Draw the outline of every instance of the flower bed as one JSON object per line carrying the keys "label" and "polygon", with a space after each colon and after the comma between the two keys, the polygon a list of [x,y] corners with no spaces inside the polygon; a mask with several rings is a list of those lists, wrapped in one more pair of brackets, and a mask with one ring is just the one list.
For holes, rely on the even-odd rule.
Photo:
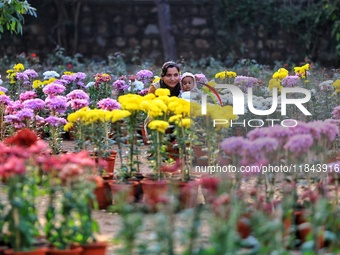
{"label": "flower bed", "polygon": [[[7,88],[1,87],[1,139],[7,143],[1,146],[7,158],[2,159],[1,175],[5,184],[8,203],[1,207],[5,215],[3,231],[4,240],[17,250],[30,250],[39,231],[35,206],[39,187],[49,194],[49,204],[46,210],[44,235],[52,246],[62,248],[94,241],[94,233],[99,229],[92,217],[95,184],[102,183],[107,174],[101,159],[107,157],[112,149],[118,151],[114,174],[107,184],[112,190],[112,205],[107,211],[118,213],[122,223],[117,239],[121,246],[114,254],[155,253],[188,254],[240,254],[245,251],[257,254],[293,252],[297,250],[316,254],[322,251],[337,252],[340,234],[339,211],[339,162],[328,163],[329,153],[338,153],[338,94],[339,76],[336,72],[328,81],[321,80],[308,64],[288,70],[280,68],[264,80],[230,71],[219,72],[209,82],[203,74],[197,75],[197,80],[206,80],[201,86],[202,97],[188,100],[171,96],[168,89],[158,89],[155,94],[139,95],[138,91],[147,88],[154,77],[150,70],[141,70],[134,76],[115,76],[105,73],[91,75],[81,72],[68,73],[44,72],[44,81],[37,80],[38,73],[19,64],[8,72]],[[75,154],[62,154],[62,128],[75,134]],[[154,222],[150,231],[151,237],[144,236],[146,225],[143,217],[148,214],[153,214]],[[143,145],[140,128],[146,121],[149,145]],[[20,155],[19,150],[9,146],[14,140],[25,144],[28,149]],[[34,136],[42,130],[49,145],[42,148],[43,140]],[[32,231],[19,232],[20,217]],[[135,183],[133,188],[113,188],[113,178],[118,185]],[[175,225],[175,217],[185,217],[184,225]],[[201,223],[209,234],[209,238],[202,236]],[[191,149],[201,147],[201,159]],[[141,165],[146,166],[149,171],[141,171]],[[242,133],[236,132],[236,127],[242,127]],[[153,187],[149,193],[146,184]],[[18,240],[27,240],[23,246]],[[133,193],[144,191],[143,196]],[[145,147],[150,155],[146,158]]]}

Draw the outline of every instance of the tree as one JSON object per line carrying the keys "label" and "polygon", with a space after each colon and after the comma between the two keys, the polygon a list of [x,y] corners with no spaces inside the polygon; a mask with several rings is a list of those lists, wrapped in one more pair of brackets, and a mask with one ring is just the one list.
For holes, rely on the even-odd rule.
{"label": "tree", "polygon": [[177,51],[174,37],[171,30],[171,18],[169,1],[167,0],[155,0],[155,3],[157,7],[158,16],[159,30],[160,28],[161,37],[164,53],[165,59],[168,60],[174,60],[174,62],[177,58]]}
{"label": "tree", "polygon": [[10,31],[12,33],[18,34],[22,34],[23,30],[22,29],[22,25],[24,22],[24,15],[28,14],[32,16],[37,17],[36,13],[36,9],[30,5],[27,1],[28,0],[23,1],[19,0],[0,0],[0,38],[2,33],[6,30]]}

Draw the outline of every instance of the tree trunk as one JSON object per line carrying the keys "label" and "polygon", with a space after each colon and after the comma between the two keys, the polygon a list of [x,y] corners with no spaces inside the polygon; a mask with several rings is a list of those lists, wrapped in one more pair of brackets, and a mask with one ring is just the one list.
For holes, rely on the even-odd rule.
{"label": "tree trunk", "polygon": [[169,1],[167,0],[155,0],[155,3],[157,7],[158,17],[158,21],[161,37],[163,48],[165,59],[166,61],[171,60],[176,61],[177,59],[177,53],[175,41],[171,28],[171,18]]}

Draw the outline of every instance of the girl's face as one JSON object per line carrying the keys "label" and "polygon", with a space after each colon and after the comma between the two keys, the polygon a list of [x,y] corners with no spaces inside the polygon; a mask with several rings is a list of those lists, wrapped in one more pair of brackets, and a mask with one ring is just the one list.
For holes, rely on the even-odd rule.
{"label": "girl's face", "polygon": [[183,91],[190,91],[194,86],[194,79],[191,77],[186,77],[182,79],[182,87]]}
{"label": "girl's face", "polygon": [[179,72],[176,67],[169,67],[166,72],[165,76],[161,77],[161,78],[168,87],[173,88],[178,84],[180,80],[180,76]]}

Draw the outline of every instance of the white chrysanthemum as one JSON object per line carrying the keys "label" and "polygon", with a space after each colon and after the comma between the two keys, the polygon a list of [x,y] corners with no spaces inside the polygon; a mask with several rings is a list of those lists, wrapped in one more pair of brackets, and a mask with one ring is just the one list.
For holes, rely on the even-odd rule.
{"label": "white chrysanthemum", "polygon": [[133,82],[129,81],[130,88],[129,86],[128,91],[132,90],[130,89],[133,88],[133,91],[140,91],[144,89],[144,83],[140,81],[136,80]]}
{"label": "white chrysanthemum", "polygon": [[332,80],[327,80],[319,84],[320,89],[324,91],[332,91],[334,90],[334,86],[332,84],[335,82]]}
{"label": "white chrysanthemum", "polygon": [[51,70],[53,71],[45,71],[43,74],[44,78],[42,79],[47,80],[51,78],[57,78],[61,76],[57,73],[58,72]]}
{"label": "white chrysanthemum", "polygon": [[86,88],[90,88],[90,87],[94,86],[95,82],[89,82],[88,84],[87,82]]}

